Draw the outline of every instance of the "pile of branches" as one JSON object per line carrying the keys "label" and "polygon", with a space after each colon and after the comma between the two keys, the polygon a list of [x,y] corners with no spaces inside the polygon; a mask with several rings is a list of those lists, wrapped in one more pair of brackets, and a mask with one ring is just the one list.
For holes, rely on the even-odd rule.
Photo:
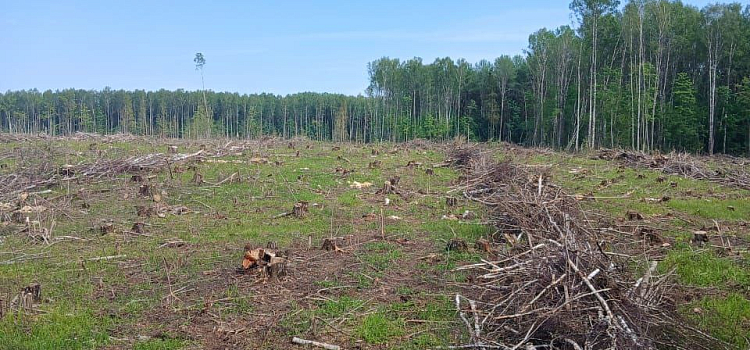
{"label": "pile of branches", "polygon": [[603,149],[597,153],[596,158],[611,161],[616,161],[625,166],[639,168],[659,170],[666,174],[680,176],[693,179],[709,181],[731,187],[740,188],[750,190],[750,176],[748,160],[744,159],[726,156],[704,157],[683,153],[672,152],[668,154],[661,154],[657,153],[651,154],[633,151],[608,149]]}
{"label": "pile of branches", "polygon": [[617,238],[589,226],[586,216],[574,199],[549,182],[543,170],[527,168],[509,161],[493,163],[475,149],[462,149],[452,153],[453,164],[462,166],[468,179],[460,188],[466,198],[488,205],[490,223],[497,229],[492,239],[506,247],[497,259],[457,268],[472,273],[472,283],[462,285],[462,294],[456,295],[455,301],[461,318],[469,331],[472,343],[464,347],[492,349],[651,349],[659,347],[676,348],[722,348],[722,344],[681,321],[676,312],[676,307],[665,294],[670,287],[670,274],[657,275],[655,262],[651,263],[643,276],[636,279],[629,269],[628,262],[615,259],[617,255],[607,254],[607,248],[616,244]]}
{"label": "pile of branches", "polygon": [[[119,159],[108,159],[100,158],[93,162],[73,165],[64,165],[60,167],[53,167],[52,155],[38,154],[38,158],[28,154],[26,158],[36,158],[36,162],[17,167],[17,171],[0,176],[0,202],[9,202],[16,198],[22,193],[43,190],[70,181],[94,180],[111,177],[122,174],[155,171],[162,169],[167,166],[173,165],[200,158],[204,151],[200,151],[189,154],[176,154],[168,155],[161,153],[150,154]],[[32,149],[28,149],[24,152],[32,152]]]}

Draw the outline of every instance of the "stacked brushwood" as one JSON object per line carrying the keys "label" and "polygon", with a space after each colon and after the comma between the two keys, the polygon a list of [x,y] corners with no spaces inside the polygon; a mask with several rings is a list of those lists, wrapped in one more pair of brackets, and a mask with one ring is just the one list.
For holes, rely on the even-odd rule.
{"label": "stacked brushwood", "polygon": [[655,153],[651,154],[635,151],[608,149],[602,149],[596,154],[595,158],[611,161],[615,161],[625,166],[642,169],[652,169],[661,171],[666,174],[680,176],[693,179],[709,181],[731,187],[740,188],[750,190],[750,163],[748,159],[723,155],[711,157],[698,156],[690,154],[673,152],[666,154]]}
{"label": "stacked brushwood", "polygon": [[576,201],[550,182],[542,169],[521,166],[510,161],[495,163],[477,147],[455,150],[448,161],[464,171],[467,179],[456,188],[468,199],[485,204],[488,208],[490,221],[495,228],[494,244],[506,247],[498,258],[456,268],[470,273],[472,282],[460,285],[462,292],[455,297],[456,308],[471,337],[471,343],[460,347],[483,349],[644,349],[667,348],[723,348],[723,344],[683,322],[676,313],[676,307],[666,295],[671,283],[670,274],[657,275],[656,263],[652,261],[640,279],[631,274],[628,261],[618,261],[607,249],[618,244],[617,237],[589,226],[585,214]]}
{"label": "stacked brushwood", "polygon": [[54,167],[53,156],[37,150],[28,149],[24,160],[34,159],[34,161],[19,167],[15,173],[0,174],[0,202],[7,202],[16,198],[20,193],[37,191],[58,185],[68,181],[95,180],[115,176],[126,173],[133,173],[157,171],[167,166],[198,159],[202,156],[203,151],[187,154],[176,154],[168,155],[160,153],[117,159],[100,158],[90,163],[84,163]]}

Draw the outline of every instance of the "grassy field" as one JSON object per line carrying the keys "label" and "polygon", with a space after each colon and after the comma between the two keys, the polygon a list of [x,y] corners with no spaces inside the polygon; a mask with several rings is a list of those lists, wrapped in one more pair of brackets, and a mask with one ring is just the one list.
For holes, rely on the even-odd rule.
{"label": "grassy field", "polygon": [[[493,233],[483,207],[451,192],[460,174],[451,168],[432,166],[444,161],[449,147],[418,143],[359,145],[272,140],[245,144],[218,157],[209,156],[143,175],[144,182],[132,181],[130,171],[113,177],[63,181],[0,206],[0,296],[5,306],[0,323],[0,348],[5,349],[215,349],[287,349],[293,336],[355,349],[422,349],[463,344],[468,340],[452,299],[461,283],[472,277],[454,267],[484,259],[483,253],[474,251],[458,253],[445,250],[448,241],[458,237],[470,244]],[[746,258],[750,211],[750,192],[707,182],[619,166],[613,162],[544,151],[510,149],[500,145],[488,145],[498,159],[507,158],[531,166],[550,166],[553,181],[570,193],[596,198],[579,201],[585,209],[613,221],[627,221],[628,212],[640,214],[638,223],[656,227],[661,238],[659,271],[674,271],[684,298],[675,301],[685,317],[707,332],[740,348],[746,348],[750,337],[750,273]],[[58,139],[0,143],[0,175],[44,167],[52,168],[167,152],[167,140],[68,140]],[[264,248],[271,242],[289,255],[289,275],[278,280],[240,271],[245,245]],[[41,285],[41,300],[26,308],[12,307],[15,296],[32,282]],[[232,148],[226,140],[200,143],[176,142],[182,154]],[[11,213],[22,204],[45,208],[29,215],[28,225]],[[375,193],[393,176],[400,176],[398,187],[404,195]],[[309,202],[309,213],[303,217],[284,215],[299,201]],[[320,248],[325,238],[336,238],[342,251],[325,251]],[[164,207],[161,215],[139,216],[137,207]],[[694,242],[694,231],[705,231],[709,241],[699,245]],[[446,204],[448,195],[459,198],[456,206]],[[147,196],[139,192],[144,183],[151,187]],[[135,230],[134,223],[142,223],[143,230]],[[204,183],[193,181],[199,173]]]}

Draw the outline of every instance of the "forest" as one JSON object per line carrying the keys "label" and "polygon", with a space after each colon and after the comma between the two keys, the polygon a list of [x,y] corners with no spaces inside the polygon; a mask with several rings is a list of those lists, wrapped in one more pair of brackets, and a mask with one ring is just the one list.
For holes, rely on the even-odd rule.
{"label": "forest", "polygon": [[[212,137],[257,138],[265,136],[306,137],[315,140],[365,142],[406,141],[418,138],[445,140],[459,136],[478,141],[501,141],[566,150],[622,148],[644,151],[682,151],[709,154],[750,155],[750,18],[750,6],[737,3],[709,5],[701,9],[677,1],[661,0],[632,0],[622,4],[616,0],[573,0],[570,6],[576,27],[543,28],[531,34],[522,55],[508,56],[474,62],[446,57],[428,63],[417,57],[406,60],[384,57],[368,63],[369,85],[362,96],[307,92],[283,96],[271,94],[244,94],[206,90],[144,91],[66,89],[53,91],[23,90],[0,93],[0,128],[1,132],[61,135],[79,132],[120,133],[191,139]],[[202,78],[203,61],[195,64]]]}

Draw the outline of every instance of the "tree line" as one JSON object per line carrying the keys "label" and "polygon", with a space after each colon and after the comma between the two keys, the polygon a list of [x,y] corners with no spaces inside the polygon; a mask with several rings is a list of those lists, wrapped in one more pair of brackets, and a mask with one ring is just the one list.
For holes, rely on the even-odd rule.
{"label": "tree line", "polygon": [[[370,80],[364,96],[306,92],[282,96],[271,94],[244,94],[208,91],[78,90],[41,91],[34,90],[10,91],[0,94],[0,130],[8,132],[67,134],[79,131],[105,133],[121,132],[168,137],[202,138],[213,137],[255,138],[270,135],[285,137],[305,136],[317,140],[368,142],[385,141],[405,141],[420,138],[443,140],[461,136],[480,141],[501,141],[571,150],[604,147],[621,147],[644,151],[663,150],[750,155],[750,39],[750,7],[737,3],[709,5],[701,9],[672,0],[631,0],[621,7],[618,0],[574,0],[570,5],[578,26],[541,29],[531,34],[524,54],[471,63],[463,59],[439,58],[428,64],[417,58],[402,60],[384,57],[367,64]],[[196,67],[202,70],[206,58],[196,55]]]}

